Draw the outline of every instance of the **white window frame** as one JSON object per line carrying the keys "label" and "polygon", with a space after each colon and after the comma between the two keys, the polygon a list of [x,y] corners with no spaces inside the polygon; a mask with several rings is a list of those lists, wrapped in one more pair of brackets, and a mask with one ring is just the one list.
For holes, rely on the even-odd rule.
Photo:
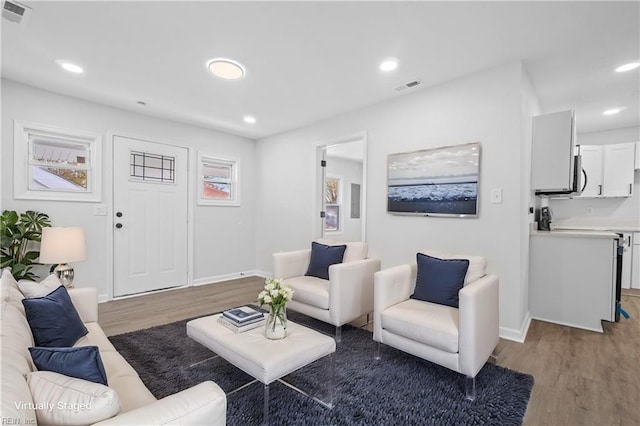
{"label": "white window frame", "polygon": [[[240,160],[236,158],[200,152],[198,152],[198,165],[197,169],[198,175],[196,180],[198,197],[197,205],[218,206],[240,206],[241,202],[240,167]],[[230,179],[231,177],[231,199],[219,199],[205,198],[203,193],[204,173],[203,171],[205,163],[210,164],[215,164],[227,166],[231,167]]]}
{"label": "white window frame", "polygon": [[[62,128],[49,125],[18,120],[14,120],[14,199],[61,201],[102,202],[102,172],[101,168],[102,142],[102,135],[89,132]],[[86,167],[79,167],[87,172],[87,187],[85,191],[68,191],[56,189],[31,189],[32,174],[31,167],[38,164],[31,156],[32,149],[31,136],[37,136],[61,139],[70,143],[86,145],[89,156]],[[63,167],[71,169],[75,167]]]}
{"label": "white window frame", "polygon": [[[338,181],[337,190],[338,191],[337,196],[336,203],[331,204],[327,203],[325,205],[325,212],[327,209],[327,207],[336,206],[338,207],[338,229],[332,230],[327,229],[326,224],[326,217],[325,220],[324,229],[327,234],[338,235],[344,232],[343,223],[345,211],[344,213],[343,192],[344,179],[342,176],[330,174],[327,174],[326,178],[325,176],[324,190],[326,193],[326,180],[332,179]],[[325,195],[323,192],[323,196]]]}

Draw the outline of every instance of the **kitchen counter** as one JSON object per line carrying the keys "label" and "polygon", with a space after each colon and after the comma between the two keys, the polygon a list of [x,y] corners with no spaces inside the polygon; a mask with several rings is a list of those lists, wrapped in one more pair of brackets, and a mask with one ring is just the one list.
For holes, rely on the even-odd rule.
{"label": "kitchen counter", "polygon": [[548,231],[532,230],[530,233],[531,236],[542,237],[562,237],[585,238],[617,238],[618,236],[615,232],[609,231],[583,230],[569,229],[553,229],[555,230]]}
{"label": "kitchen counter", "polygon": [[597,231],[627,232],[640,232],[640,225],[624,224],[602,225],[581,225],[559,224],[555,224],[555,230],[574,230]]}
{"label": "kitchen counter", "polygon": [[615,290],[617,233],[605,231],[559,230],[547,231],[538,231],[532,230],[530,242],[529,303],[531,318],[599,332],[603,332],[601,320],[615,321]]}

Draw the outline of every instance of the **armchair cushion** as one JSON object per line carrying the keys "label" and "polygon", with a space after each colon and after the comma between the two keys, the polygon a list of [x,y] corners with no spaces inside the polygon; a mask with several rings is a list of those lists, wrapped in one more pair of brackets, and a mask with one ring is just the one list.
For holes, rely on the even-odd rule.
{"label": "armchair cushion", "polygon": [[345,251],[347,247],[346,245],[340,245],[332,246],[321,244],[316,242],[312,242],[312,245],[310,261],[307,271],[305,275],[316,277],[327,280],[329,279],[329,266],[336,264],[342,263]]}
{"label": "armchair cushion", "polygon": [[382,328],[392,333],[423,344],[437,348],[450,353],[457,353],[459,349],[459,334],[458,330],[459,318],[459,313],[458,309],[442,305],[410,299],[395,305],[383,311],[381,315]]}
{"label": "armchair cushion", "polygon": [[65,287],[61,286],[46,296],[38,298],[26,298],[22,300],[25,310],[27,319],[33,335],[36,346],[55,347],[66,347],[71,346],[79,339],[88,333],[75,308]]}
{"label": "armchair cushion", "polygon": [[28,348],[34,363],[38,370],[43,371],[52,371],[67,376],[89,381],[107,386],[107,375],[97,346],[85,346],[83,347],[65,347],[59,348],[37,347],[32,347]]}
{"label": "armchair cushion", "polygon": [[417,274],[415,290],[411,298],[423,301],[435,303],[458,308],[459,302],[459,298],[458,293],[463,286],[465,278],[469,265],[469,260],[465,259],[441,259],[420,253],[417,253]]}
{"label": "armchair cushion", "polygon": [[315,277],[309,276],[302,276],[288,279],[286,282],[287,286],[294,290],[294,299],[298,302],[310,305],[322,309],[329,309],[329,281]]}

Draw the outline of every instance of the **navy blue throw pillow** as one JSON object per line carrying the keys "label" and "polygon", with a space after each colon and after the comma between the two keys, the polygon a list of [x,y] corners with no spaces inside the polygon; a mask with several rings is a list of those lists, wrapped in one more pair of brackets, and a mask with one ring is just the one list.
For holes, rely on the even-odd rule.
{"label": "navy blue throw pillow", "polygon": [[47,295],[39,298],[26,298],[22,300],[25,309],[26,317],[31,329],[36,346],[49,347],[69,347],[76,343],[78,339],[88,333],[75,308],[65,287],[61,286]]}
{"label": "navy blue throw pillow", "polygon": [[347,246],[345,245],[330,246],[314,242],[312,242],[311,256],[308,269],[305,275],[308,276],[312,276],[328,280],[329,278],[329,266],[336,264],[342,263]]}
{"label": "navy blue throw pillow", "polygon": [[44,347],[30,347],[29,351],[35,365],[39,371],[52,371],[67,376],[82,379],[107,386],[107,378],[103,363],[97,346],[83,346],[81,347],[62,347],[58,348]]}
{"label": "navy blue throw pillow", "polygon": [[441,259],[418,253],[417,256],[417,275],[415,291],[410,298],[458,308],[459,306],[459,297],[458,293],[463,287],[464,281],[469,265],[469,260],[465,259]]}

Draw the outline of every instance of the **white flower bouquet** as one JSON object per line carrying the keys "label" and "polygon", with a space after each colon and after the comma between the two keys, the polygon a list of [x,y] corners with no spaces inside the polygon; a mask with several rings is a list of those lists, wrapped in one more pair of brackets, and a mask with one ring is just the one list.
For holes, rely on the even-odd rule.
{"label": "white flower bouquet", "polygon": [[282,338],[286,336],[286,327],[287,323],[286,312],[286,303],[292,299],[294,291],[285,285],[282,280],[269,278],[265,282],[264,290],[258,294],[258,302],[260,306],[268,305],[270,312],[266,324],[265,335],[269,338]]}

